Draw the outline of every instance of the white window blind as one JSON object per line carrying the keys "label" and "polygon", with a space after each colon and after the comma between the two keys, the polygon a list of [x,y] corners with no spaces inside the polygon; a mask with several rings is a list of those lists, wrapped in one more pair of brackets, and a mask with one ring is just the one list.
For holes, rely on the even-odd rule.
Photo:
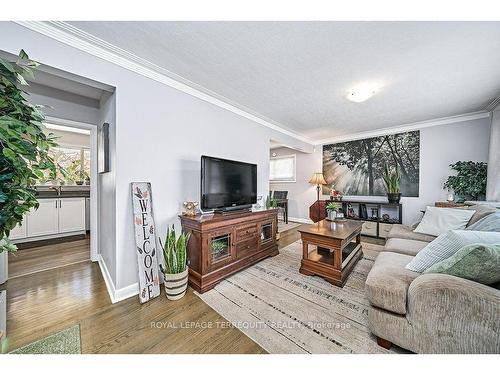
{"label": "white window blind", "polygon": [[271,158],[270,163],[270,182],[296,182],[296,155],[288,155],[286,156],[280,156]]}

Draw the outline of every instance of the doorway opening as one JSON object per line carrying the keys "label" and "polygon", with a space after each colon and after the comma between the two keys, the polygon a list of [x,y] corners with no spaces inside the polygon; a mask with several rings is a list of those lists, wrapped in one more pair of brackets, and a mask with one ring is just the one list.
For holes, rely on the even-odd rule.
{"label": "doorway opening", "polygon": [[11,232],[10,238],[18,247],[18,252],[9,255],[9,279],[83,262],[98,260],[97,205],[98,201],[97,192],[97,125],[48,117],[45,124],[47,134],[51,133],[57,136],[58,146],[51,149],[50,153],[57,165],[56,179],[51,179],[48,175],[38,181],[36,188],[40,206],[26,215],[22,223]]}

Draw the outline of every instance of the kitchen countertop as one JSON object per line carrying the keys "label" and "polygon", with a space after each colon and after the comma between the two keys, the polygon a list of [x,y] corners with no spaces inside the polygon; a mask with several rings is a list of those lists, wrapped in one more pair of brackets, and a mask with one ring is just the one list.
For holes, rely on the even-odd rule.
{"label": "kitchen countertop", "polygon": [[50,188],[50,186],[44,186],[37,186],[36,189],[38,194],[38,198],[66,198],[83,197],[87,198],[90,197],[90,185],[65,185],[61,186],[61,194],[59,195],[55,190]]}

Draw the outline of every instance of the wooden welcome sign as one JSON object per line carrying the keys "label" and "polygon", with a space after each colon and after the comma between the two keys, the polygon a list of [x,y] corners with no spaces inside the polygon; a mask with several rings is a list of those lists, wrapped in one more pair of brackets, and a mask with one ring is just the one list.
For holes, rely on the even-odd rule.
{"label": "wooden welcome sign", "polygon": [[138,259],[139,281],[139,297],[141,304],[149,300],[156,297],[160,294],[159,277],[155,227],[153,215],[151,191],[151,184],[144,182],[134,182],[131,184],[132,190],[132,196],[135,232],[136,248]]}

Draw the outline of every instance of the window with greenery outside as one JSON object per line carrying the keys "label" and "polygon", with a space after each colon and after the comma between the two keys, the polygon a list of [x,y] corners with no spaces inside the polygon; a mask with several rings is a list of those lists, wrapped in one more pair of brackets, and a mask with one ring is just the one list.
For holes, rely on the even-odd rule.
{"label": "window with greenery outside", "polygon": [[19,55],[17,61],[13,63],[0,58],[0,252],[7,251],[15,251],[17,247],[7,239],[11,230],[23,220],[23,216],[31,209],[39,207],[35,189],[38,180],[43,178],[46,172],[51,178],[55,178],[56,168],[53,158],[49,154],[50,148],[57,146],[54,134],[45,134],[44,117],[41,106],[33,105],[26,99],[29,94],[23,89],[28,85],[27,80],[34,78],[33,71],[39,64],[29,59],[28,55],[22,50]]}

